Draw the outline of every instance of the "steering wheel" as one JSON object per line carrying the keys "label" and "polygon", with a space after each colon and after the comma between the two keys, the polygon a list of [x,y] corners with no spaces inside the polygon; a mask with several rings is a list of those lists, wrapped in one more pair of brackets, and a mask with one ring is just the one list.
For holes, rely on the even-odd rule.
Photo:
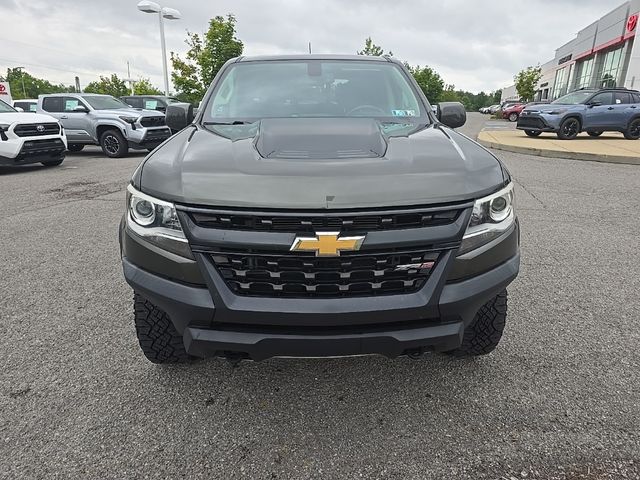
{"label": "steering wheel", "polygon": [[361,105],[354,108],[347,113],[347,116],[350,116],[361,110],[367,110],[374,111],[374,113],[379,114],[381,115],[379,116],[386,116],[388,115],[386,111],[379,107],[372,105]]}

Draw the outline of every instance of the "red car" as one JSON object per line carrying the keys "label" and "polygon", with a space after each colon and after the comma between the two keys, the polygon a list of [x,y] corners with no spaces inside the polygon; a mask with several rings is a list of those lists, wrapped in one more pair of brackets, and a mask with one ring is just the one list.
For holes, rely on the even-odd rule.
{"label": "red car", "polygon": [[518,119],[520,114],[526,105],[522,103],[519,103],[512,105],[502,111],[502,117],[512,122],[516,122]]}

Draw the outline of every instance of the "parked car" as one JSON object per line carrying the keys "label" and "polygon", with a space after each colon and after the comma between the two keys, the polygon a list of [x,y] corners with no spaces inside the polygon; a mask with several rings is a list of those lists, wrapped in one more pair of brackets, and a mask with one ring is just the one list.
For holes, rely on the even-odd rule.
{"label": "parked car", "polygon": [[536,105],[527,107],[522,111],[516,128],[524,131],[529,137],[536,137],[545,132],[554,132],[561,139],[573,139],[581,132],[586,132],[593,137],[598,137],[605,131],[615,131],[623,133],[626,139],[640,139],[640,95],[639,91],[620,88],[597,89],[583,89],[572,92],[546,105]]}
{"label": "parked car", "polygon": [[61,94],[39,95],[37,112],[49,114],[60,120],[66,131],[69,151],[76,152],[81,151],[85,145],[100,145],[105,155],[115,158],[125,156],[130,148],[152,150],[172,135],[165,122],[165,115],[156,111],[134,109],[117,99],[108,95],[65,93]]}
{"label": "parked car", "polygon": [[493,106],[489,107],[489,112],[490,114],[494,114],[500,110],[501,108],[501,106],[499,105],[491,105]]}
{"label": "parked car", "polygon": [[511,105],[506,108],[502,110],[502,117],[512,122],[516,122],[517,121],[521,111],[525,108],[525,104],[521,103]]}
{"label": "parked car", "polygon": [[[499,107],[499,105],[491,105],[493,106],[482,107],[479,111],[484,114],[495,113]],[[492,113],[492,109],[495,108],[495,109]]]}
{"label": "parked car", "polygon": [[273,356],[304,357],[370,354],[418,356],[427,351],[443,351],[460,357],[487,354],[497,346],[506,322],[507,287],[519,270],[519,227],[513,205],[514,183],[505,165],[487,150],[454,129],[465,124],[466,114],[462,103],[440,103],[437,117],[405,65],[388,57],[291,55],[232,59],[221,68],[194,121],[189,104],[168,105],[167,124],[180,131],[143,161],[130,179],[120,231],[121,254],[125,279],[134,290],[134,319],[140,347],[150,361],[158,363],[187,361],[191,356],[262,360]]}
{"label": "parked car", "polygon": [[37,99],[20,99],[22,100],[17,100],[13,102],[13,107],[19,112],[26,112],[35,113],[37,109]]}
{"label": "parked car", "polygon": [[67,145],[64,130],[56,119],[48,115],[19,112],[8,104],[0,100],[0,165],[8,165],[12,166],[36,163],[41,163],[46,166],[57,166],[63,162]]}
{"label": "parked car", "polygon": [[134,108],[159,111],[166,114],[166,109],[169,104],[181,102],[177,98],[165,96],[153,95],[133,95],[120,97],[122,101]]}

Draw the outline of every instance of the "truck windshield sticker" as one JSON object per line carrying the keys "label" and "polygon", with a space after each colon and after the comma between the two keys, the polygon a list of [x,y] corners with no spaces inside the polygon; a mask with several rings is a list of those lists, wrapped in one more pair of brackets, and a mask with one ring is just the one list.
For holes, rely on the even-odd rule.
{"label": "truck windshield sticker", "polygon": [[392,115],[395,116],[412,117],[416,116],[416,114],[415,110],[392,110]]}
{"label": "truck windshield sticker", "polygon": [[69,99],[65,101],[65,111],[71,111],[79,105],[79,101],[75,99]]}

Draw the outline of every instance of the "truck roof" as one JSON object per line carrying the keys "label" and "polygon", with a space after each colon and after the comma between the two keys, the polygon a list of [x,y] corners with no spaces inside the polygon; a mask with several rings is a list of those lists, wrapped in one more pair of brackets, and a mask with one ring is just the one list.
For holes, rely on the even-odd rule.
{"label": "truck roof", "polygon": [[383,62],[388,62],[393,61],[390,57],[382,56],[349,55],[340,54],[298,54],[294,55],[265,55],[255,56],[237,57],[236,62],[269,61],[304,60],[343,60],[360,61]]}

